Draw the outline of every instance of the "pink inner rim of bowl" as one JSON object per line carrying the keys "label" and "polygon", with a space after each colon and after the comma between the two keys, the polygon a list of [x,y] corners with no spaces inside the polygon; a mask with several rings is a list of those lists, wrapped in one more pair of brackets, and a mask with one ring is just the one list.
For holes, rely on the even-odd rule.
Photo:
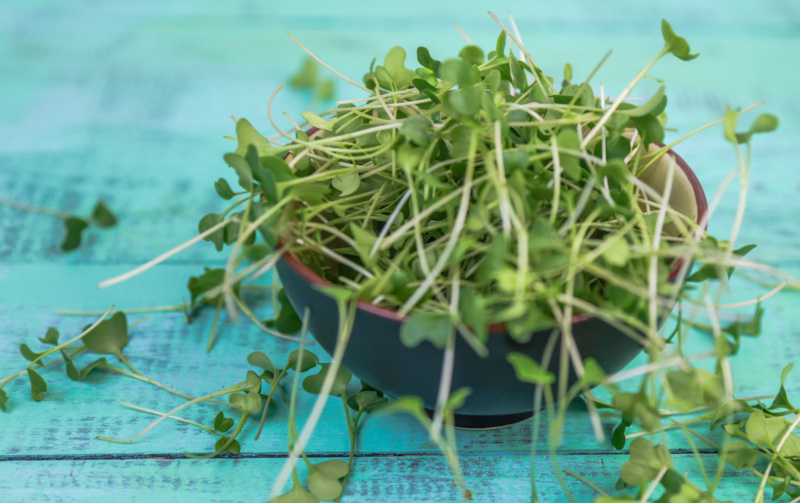
{"label": "pink inner rim of bowl", "polygon": [[[695,174],[678,154],[671,150],[667,153],[673,156],[677,164],[686,176],[694,192],[697,208],[697,222],[703,222],[703,227],[707,229],[706,215],[708,208],[706,197],[701,184]],[[293,254],[285,253],[282,257],[291,268],[310,283],[320,286],[330,286],[330,283],[311,270]],[[357,304],[359,309],[374,315],[393,321],[404,321],[408,316],[398,314],[396,310],[376,305],[360,299]],[[673,280],[678,276],[684,260],[680,259],[675,264],[669,276],[669,281]],[[496,323],[489,326],[489,333],[499,333],[506,332],[505,323]],[[572,324],[584,322],[595,317],[588,314],[577,314],[572,317]],[[664,144],[657,144],[661,148]]]}

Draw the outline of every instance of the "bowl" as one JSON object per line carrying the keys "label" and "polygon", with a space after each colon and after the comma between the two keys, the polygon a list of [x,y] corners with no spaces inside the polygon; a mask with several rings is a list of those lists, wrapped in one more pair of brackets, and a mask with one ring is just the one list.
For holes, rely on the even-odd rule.
{"label": "bowl", "polygon": [[[421,397],[428,411],[435,407],[443,361],[443,351],[426,341],[414,347],[406,347],[400,340],[400,328],[405,318],[393,310],[359,300],[352,332],[341,364],[357,377],[391,396],[415,395]],[[521,352],[541,363],[553,329],[535,332],[528,343],[520,343],[511,338],[502,324],[489,326],[488,356],[484,358],[476,354],[460,336],[456,338],[452,390],[468,386],[472,391],[455,417],[456,426],[464,428],[490,428],[514,424],[534,415],[533,398],[535,385],[519,381],[506,357],[511,352]],[[335,301],[314,287],[327,286],[328,282],[290,253],[285,253],[276,265],[282,284],[291,303],[298,313],[310,310],[309,329],[314,338],[326,352],[332,353],[337,340],[338,313]],[[607,374],[615,373],[632,361],[642,351],[642,346],[634,339],[602,320],[589,315],[574,315],[572,330],[578,351],[583,359],[593,358]],[[669,163],[665,155],[641,176],[641,180],[663,195],[668,169],[676,165],[670,207],[702,223],[706,218],[707,204],[703,189],[694,173],[680,156],[669,150],[676,163]],[[548,370],[559,376],[558,358],[552,358]],[[674,266],[670,279],[674,281],[681,264]],[[570,367],[569,376],[570,385],[576,380],[576,376]]]}

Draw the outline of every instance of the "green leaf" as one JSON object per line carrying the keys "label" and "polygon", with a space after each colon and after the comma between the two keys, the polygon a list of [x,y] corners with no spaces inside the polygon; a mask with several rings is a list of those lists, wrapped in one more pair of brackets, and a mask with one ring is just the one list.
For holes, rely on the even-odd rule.
{"label": "green leaf", "polygon": [[621,421],[619,425],[615,428],[612,434],[612,445],[615,449],[620,450],[624,449],[627,439],[625,435],[627,427],[631,425],[625,421]]}
{"label": "green leaf", "polygon": [[70,216],[64,219],[63,222],[66,234],[60,246],[62,251],[70,251],[79,247],[83,230],[88,227],[88,222],[79,218]]}
{"label": "green leaf", "polygon": [[579,180],[583,170],[580,165],[580,158],[573,154],[561,151],[566,150],[577,152],[581,152],[580,140],[575,129],[571,128],[562,128],[559,132],[556,138],[556,142],[559,150],[559,158],[561,166],[566,176],[573,180]]}
{"label": "green leaf", "polygon": [[309,471],[307,482],[309,490],[311,493],[322,501],[332,501],[336,499],[341,495],[343,488],[339,481],[326,476],[320,472],[312,468]]}
{"label": "green leaf", "polygon": [[526,75],[517,58],[514,56],[513,51],[510,51],[509,60],[509,66],[512,85],[523,93],[528,87],[528,83]]}
{"label": "green leaf", "polygon": [[429,50],[425,46],[421,46],[417,48],[417,57],[418,61],[423,67],[433,71],[437,70],[436,69],[436,63],[438,63],[430,54]]}
{"label": "green leaf", "polygon": [[471,70],[471,65],[463,59],[451,59],[444,62],[442,66],[442,78],[447,81],[456,84],[461,88],[467,88],[472,87],[475,83]]}
{"label": "green leaf", "polygon": [[224,448],[221,452],[229,452],[233,454],[239,454],[241,451],[241,446],[237,440],[231,440],[230,437],[224,437],[224,436],[215,441],[215,452],[220,450]]}
{"label": "green leaf", "polygon": [[359,173],[355,171],[334,178],[331,182],[332,186],[336,189],[340,191],[340,196],[343,197],[348,196],[356,192],[360,186],[361,181]]}
{"label": "green leaf", "polygon": [[44,338],[38,338],[42,343],[55,346],[58,345],[59,333],[57,329],[53,327],[49,327]]}
{"label": "green leaf", "polygon": [[[599,177],[608,177],[622,183],[626,182],[629,172],[629,170],[623,159],[617,158],[611,158],[605,165],[596,167],[596,170]],[[630,145],[624,142],[619,142],[623,145]]]}
{"label": "green leaf", "polygon": [[238,145],[235,153],[243,158],[245,157],[251,145],[255,148],[259,156],[263,156],[270,155],[272,150],[267,139],[257,131],[247,119],[239,119],[236,125],[236,129]]}
{"label": "green leaf", "polygon": [[305,372],[315,367],[319,361],[317,355],[310,351],[306,350],[298,350],[300,349],[292,351],[289,355],[285,367],[287,369],[296,370],[299,358],[301,359],[300,366],[301,364],[300,371],[301,373]]}
{"label": "green leaf", "polygon": [[284,334],[293,334],[299,332],[302,328],[302,322],[291,303],[283,287],[277,292],[277,300],[280,306],[278,314],[275,319],[267,321],[267,326],[273,327],[280,332]]}
{"label": "green leaf", "polygon": [[461,88],[446,95],[447,102],[460,117],[471,117],[478,113],[481,108],[481,103],[482,93],[480,89],[476,88]]}
{"label": "green leaf", "polygon": [[485,60],[485,56],[483,50],[479,47],[474,45],[470,45],[465,47],[459,52],[459,57],[463,59],[471,65],[481,65]]}
{"label": "green leaf", "polygon": [[551,384],[555,382],[555,375],[547,370],[542,369],[538,363],[530,357],[522,353],[516,352],[509,352],[506,358],[509,363],[513,366],[518,379],[523,382],[539,384]]}
{"label": "green leaf", "polygon": [[462,387],[457,390],[452,392],[448,398],[443,408],[446,414],[458,409],[463,406],[464,403],[469,396],[472,392],[471,388],[467,387]]}
{"label": "green leaf", "polygon": [[545,218],[537,218],[534,221],[529,232],[529,237],[528,244],[529,250],[548,250],[559,249],[563,247],[563,243],[557,234],[555,230]]}
{"label": "green leaf", "polygon": [[292,487],[294,488],[292,490],[269,501],[268,503],[319,503],[319,499],[315,496],[304,489],[298,484]]}
{"label": "green leaf", "polygon": [[305,111],[300,114],[310,125],[318,129],[325,131],[333,131],[336,120],[327,120],[309,111]]}
{"label": "green leaf", "polygon": [[573,69],[571,64],[570,63],[566,63],[564,69],[564,80],[568,83],[572,82],[573,74]]}
{"label": "green leaf", "polygon": [[497,39],[495,51],[497,57],[504,57],[507,36],[505,31],[501,30],[499,35]]}
{"label": "green leaf", "polygon": [[279,184],[285,181],[294,180],[296,176],[287,163],[278,157],[270,156],[259,157],[252,146],[247,155],[247,160],[255,179],[261,183],[263,193],[266,199],[271,203],[276,203],[282,198],[282,191]]}
{"label": "green leaf", "polygon": [[89,364],[83,368],[80,372],[80,380],[84,380],[93,370],[107,368],[109,365],[104,357],[94,361]]}
{"label": "green leaf", "polygon": [[238,176],[238,184],[244,189],[249,191],[252,190],[252,172],[249,165],[243,155],[240,155],[231,153],[227,153],[223,157],[226,163],[235,170]]}
{"label": "green leaf", "polygon": [[260,351],[250,353],[247,357],[247,360],[249,364],[267,371],[270,375],[274,375],[275,371],[274,365],[267,355]]}
{"label": "green leaf", "polygon": [[289,196],[295,199],[307,202],[313,205],[318,205],[325,201],[325,197],[329,194],[330,190],[326,183],[309,183],[307,182],[302,184],[297,184],[289,186],[285,191],[284,196]]}
{"label": "green leaf", "polygon": [[[20,346],[20,352],[23,357],[24,358],[29,361],[33,361],[40,357],[41,353],[37,353],[31,350],[27,344],[23,343]],[[40,360],[37,364],[44,365]]]}
{"label": "green leaf", "polygon": [[779,122],[777,117],[771,114],[760,114],[757,118],[753,123],[749,129],[749,134],[763,133],[770,132],[776,130],[778,126]]}
{"label": "green leaf", "polygon": [[625,111],[625,113],[632,117],[642,117],[648,115],[658,116],[664,109],[666,105],[665,86],[662,85],[645,104]]}
{"label": "green leaf", "polygon": [[729,141],[733,143],[740,143],[737,139],[735,130],[738,122],[738,111],[732,109],[728,106],[726,106],[724,117],[723,128],[725,138]]}
{"label": "green leaf", "polygon": [[371,412],[379,409],[385,406],[389,402],[386,398],[378,395],[378,392],[371,390],[364,390],[352,396],[356,411],[357,410],[367,412]]}
{"label": "green leaf", "polygon": [[129,340],[128,336],[127,321],[125,313],[121,312],[116,312],[108,319],[101,322],[92,330],[82,337],[82,341],[89,351],[98,354],[105,354],[120,355],[123,348],[127,346]]}
{"label": "green leaf", "polygon": [[579,382],[578,385],[582,387],[592,387],[605,381],[606,377],[605,373],[595,359],[590,357],[584,361],[584,370]]}
{"label": "green leaf", "polygon": [[631,249],[624,236],[619,237],[621,238],[615,240],[614,243],[603,252],[602,256],[611,266],[622,267],[626,265],[630,259],[631,255]]}
{"label": "green leaf", "polygon": [[356,250],[363,263],[369,267],[373,266],[377,258],[377,254],[370,257],[372,248],[373,248],[377,240],[377,236],[369,229],[362,229],[357,223],[353,222],[350,226],[351,235],[353,236],[356,246]]}
{"label": "green leaf", "polygon": [[[740,143],[745,143],[749,142],[752,135],[754,134],[770,132],[778,128],[778,121],[777,117],[771,114],[762,114],[754,121],[747,133],[735,133],[735,142]],[[726,127],[726,138],[730,139],[728,136],[728,132]]]}
{"label": "green leaf", "polygon": [[318,71],[317,63],[309,57],[304,57],[301,69],[295,74],[290,77],[289,85],[297,89],[309,89],[313,88],[317,81]]}
{"label": "green leaf", "polygon": [[753,316],[748,320],[743,322],[739,321],[732,323],[726,327],[722,328],[722,331],[736,337],[741,335],[754,336],[760,335],[761,331],[761,322],[764,310],[760,305],[757,305],[756,311]]}
{"label": "green leaf", "polygon": [[347,462],[339,459],[335,459],[313,464],[314,468],[328,477],[339,479],[345,477],[349,472],[349,467]]}
{"label": "green leaf", "polygon": [[229,401],[234,408],[243,414],[255,414],[261,411],[262,407],[262,398],[258,391],[252,390],[245,394],[239,393],[232,393],[229,397]]}
{"label": "green leaf", "polygon": [[326,461],[313,465],[309,472],[308,481],[308,486],[310,491],[321,500],[326,501],[334,500],[341,495],[343,488],[339,479],[347,475],[349,468],[346,462],[337,459]]}
{"label": "green leaf", "polygon": [[101,228],[106,228],[113,227],[117,222],[117,218],[109,209],[103,201],[98,201],[93,209],[91,217],[92,223]]}
{"label": "green leaf", "polygon": [[216,431],[223,433],[229,430],[234,424],[234,419],[226,417],[223,411],[220,411],[217,415],[214,420],[213,426]]}
{"label": "green leaf", "polygon": [[790,402],[785,389],[785,382],[786,378],[793,368],[793,364],[789,363],[783,370],[781,374],[781,386],[779,391],[772,403],[768,408],[771,410],[782,408],[789,410],[794,410],[795,408]]}
{"label": "green leaf", "polygon": [[220,197],[226,200],[229,200],[234,197],[234,193],[228,183],[226,179],[220,178],[215,182],[214,186],[217,193]]}
{"label": "green leaf", "polygon": [[487,301],[485,297],[474,288],[470,286],[462,286],[459,295],[459,315],[461,319],[474,333],[478,339],[485,343],[488,338],[488,316]]}
{"label": "green leaf", "polygon": [[63,350],[60,351],[65,363],[65,371],[68,378],[74,381],[80,381],[81,377],[80,372],[68,354]]}
{"label": "green leaf", "polygon": [[662,33],[665,43],[665,50],[683,61],[689,61],[699,56],[699,54],[690,54],[690,47],[687,41],[683,38],[676,35],[667,21],[662,19],[662,26],[661,24]]}
{"label": "green leaf", "polygon": [[663,445],[655,446],[646,439],[639,437],[632,441],[630,447],[630,458],[622,467],[620,473],[622,480],[627,484],[631,486],[640,486],[648,483],[652,481],[663,467],[672,467],[671,455]]}
{"label": "green leaf", "polygon": [[430,419],[425,412],[423,402],[421,398],[417,396],[403,396],[389,403],[386,407],[382,408],[379,414],[385,414],[406,413],[415,417],[418,421],[424,425],[430,425]]}
{"label": "green leaf", "polygon": [[[223,218],[221,214],[213,213],[209,213],[202,217],[198,224],[198,232],[201,234],[206,231],[222,222]],[[213,242],[217,251],[221,251],[224,244],[224,232],[222,226],[220,228],[203,238],[206,241]]]}
{"label": "green leaf", "polygon": [[728,463],[738,470],[753,467],[758,459],[758,451],[745,443],[737,440],[730,443],[724,449],[720,451],[719,456],[723,461]]}
{"label": "green leaf", "polygon": [[[223,284],[225,273],[225,268],[213,269],[205,268],[205,272],[197,277],[191,276],[187,283],[187,287],[190,293],[190,302],[193,306],[197,300],[205,293]],[[215,305],[218,300],[218,296],[206,299],[210,303]]]}
{"label": "green leaf", "polygon": [[401,47],[395,45],[387,54],[384,59],[384,66],[389,75],[394,83],[397,90],[405,89],[411,85],[411,81],[416,75],[413,70],[406,69],[404,65],[406,57],[406,51]]}
{"label": "green leaf", "polygon": [[432,125],[430,121],[426,116],[420,115],[411,115],[403,121],[403,124],[398,132],[410,140],[410,141],[419,146],[426,146],[429,142],[428,130]]}
{"label": "green leaf", "polygon": [[3,412],[7,412],[8,410],[7,404],[8,400],[8,396],[7,394],[4,390],[0,389],[0,408]]}
{"label": "green leaf", "polygon": [[31,369],[27,369],[27,372],[30,383],[31,391],[31,396],[34,400],[38,402],[43,400],[45,396],[44,394],[47,390],[47,385],[45,380],[35,371]]}
{"label": "green leaf", "polygon": [[402,144],[397,151],[397,163],[404,171],[412,171],[418,168],[424,156],[424,149],[405,144]]}
{"label": "green leaf", "polygon": [[[317,374],[306,377],[303,381],[302,385],[304,390],[313,394],[320,394],[325,379],[329,371],[331,363],[320,363],[321,369]],[[351,379],[352,375],[348,370],[343,367],[339,366],[336,376],[333,379],[333,384],[330,391],[330,395],[338,396],[346,392],[346,389]]]}
{"label": "green leaf", "polygon": [[435,346],[441,349],[445,347],[449,338],[453,336],[453,323],[450,313],[436,313],[419,310],[415,310],[409,316],[405,322],[401,325],[400,334],[401,340],[406,347],[414,347],[424,340],[428,341]]}

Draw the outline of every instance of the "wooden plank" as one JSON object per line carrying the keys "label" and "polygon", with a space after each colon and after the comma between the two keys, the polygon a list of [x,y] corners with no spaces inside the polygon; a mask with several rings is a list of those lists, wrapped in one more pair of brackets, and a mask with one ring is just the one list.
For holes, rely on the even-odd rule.
{"label": "wooden plank", "polygon": [[[47,400],[37,404],[30,399],[25,378],[6,386],[11,398],[11,413],[0,417],[17,435],[0,437],[0,454],[10,456],[33,454],[163,453],[206,450],[213,439],[199,429],[168,423],[131,446],[111,445],[94,440],[95,435],[130,437],[151,422],[152,417],[122,408],[116,402],[121,400],[162,412],[181,404],[181,400],[147,384],[104,372],[83,383],[70,382],[59,367],[41,372],[51,382]],[[62,317],[51,313],[53,307],[77,309],[104,309],[113,301],[128,308],[179,303],[184,293],[185,278],[198,272],[196,266],[167,266],[112,290],[96,291],[90,286],[121,268],[117,266],[16,265],[0,269],[6,286],[0,295],[0,328],[6,335],[0,350],[0,375],[5,376],[23,369],[26,363],[16,350],[24,341],[37,351],[44,348],[35,338],[43,335],[48,326],[60,327],[64,338],[77,333],[92,317]],[[213,313],[205,308],[191,325],[186,325],[182,314],[154,314],[143,324],[131,329],[132,340],[126,351],[133,365],[146,375],[183,392],[199,396],[241,381],[247,369],[246,355],[255,350],[264,350],[280,363],[296,345],[271,338],[249,324],[233,325],[223,320],[215,349],[206,355],[205,344]],[[797,293],[775,297],[764,321],[764,337],[756,341],[745,340],[743,351],[752,357],[733,359],[734,375],[740,376],[736,395],[743,397],[776,393],[782,366],[798,360],[796,313]],[[424,431],[407,416],[377,419],[365,429],[360,448],[361,452],[431,451]],[[530,423],[505,429],[459,433],[459,443],[467,451],[526,451],[530,443]],[[340,404],[332,401],[309,450],[313,452],[346,452],[349,444]],[[608,441],[597,443],[582,407],[576,403],[569,413],[562,450],[611,451]],[[259,442],[243,441],[245,452],[282,453],[286,450],[285,427],[287,408],[281,404],[270,416],[267,434]],[[218,408],[202,406],[184,416],[210,424]],[[710,340],[697,332],[686,348],[697,352],[710,349]],[[313,397],[302,395],[299,417],[304,418],[310,409]],[[265,318],[272,316],[270,304],[262,298],[259,314]],[[787,383],[790,392],[800,391],[800,380],[793,378]],[[612,418],[602,423],[607,436],[617,424]],[[256,426],[252,423],[245,431],[244,439],[251,439]],[[29,416],[46,415],[47,421],[28,421]],[[82,365],[94,359],[88,355],[77,361]],[[537,442],[546,443],[546,427]],[[682,446],[680,433],[670,437]],[[47,278],[31,285],[30,278]],[[87,293],[76,298],[75,291]]]}
{"label": "wooden plank", "polygon": [[[0,478],[0,490],[7,502],[65,502],[97,500],[112,495],[116,502],[164,502],[194,500],[221,502],[265,501],[274,478],[285,461],[280,458],[246,458],[199,461],[184,459],[163,458],[159,459],[101,460],[0,461],[0,467],[15,476]],[[446,462],[438,455],[403,455],[397,456],[357,458],[352,479],[347,488],[344,501],[355,503],[380,501],[388,503],[434,502],[439,503],[460,501]],[[530,456],[520,454],[512,455],[463,455],[460,460],[466,484],[476,502],[507,503],[530,500]],[[607,455],[599,458],[581,454],[558,456],[559,468],[573,470],[612,494],[624,456]],[[544,502],[565,501],[564,492],[554,474],[553,459],[547,455],[538,455],[534,467],[537,489]],[[725,481],[714,495],[721,500],[745,501],[751,498],[758,486],[758,480],[726,468]],[[690,480],[704,488],[695,459],[691,454],[673,455],[675,467],[681,473],[688,471]],[[565,475],[565,481],[578,502],[589,501],[598,494],[576,479]],[[716,466],[716,456],[706,454],[700,457],[712,475]],[[307,469],[299,466],[301,480],[305,480]]]}

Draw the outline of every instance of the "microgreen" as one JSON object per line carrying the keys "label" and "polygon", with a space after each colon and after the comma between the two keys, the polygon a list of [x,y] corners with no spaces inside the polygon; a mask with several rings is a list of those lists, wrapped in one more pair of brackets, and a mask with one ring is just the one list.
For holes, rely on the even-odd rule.
{"label": "microgreen", "polygon": [[4,205],[18,210],[50,216],[62,220],[65,232],[64,237],[60,245],[61,251],[72,251],[80,246],[84,231],[92,224],[100,228],[107,228],[115,226],[117,222],[117,218],[110,210],[103,201],[98,201],[95,205],[89,218],[80,217],[58,210],[36,206],[0,198],[0,205]]}

